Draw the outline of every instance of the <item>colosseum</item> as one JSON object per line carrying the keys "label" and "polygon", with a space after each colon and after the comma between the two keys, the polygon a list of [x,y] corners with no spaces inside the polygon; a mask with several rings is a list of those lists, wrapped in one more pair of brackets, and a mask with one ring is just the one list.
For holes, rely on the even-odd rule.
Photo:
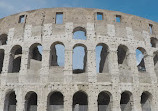
{"label": "colosseum", "polygon": [[[111,11],[99,9],[81,8],[51,8],[47,9],[41,9],[23,12],[0,19],[0,100],[0,111],[158,111],[158,39],[158,23],[147,19],[115,11]],[[137,59],[141,53],[142,55],[141,61],[138,64]],[[75,36],[78,32],[83,33]],[[80,47],[80,51],[76,49]],[[136,56],[138,51],[139,55]]]}

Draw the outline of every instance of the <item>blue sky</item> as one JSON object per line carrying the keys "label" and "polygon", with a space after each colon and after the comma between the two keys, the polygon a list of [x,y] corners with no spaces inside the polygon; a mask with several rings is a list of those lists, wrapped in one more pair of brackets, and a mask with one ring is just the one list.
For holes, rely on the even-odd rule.
{"label": "blue sky", "polygon": [[126,13],[135,15],[150,19],[155,21],[158,22],[158,0],[0,0],[0,18],[2,18],[11,14],[13,14],[24,11],[36,9],[42,8],[46,8],[63,7],[80,7],[91,8],[95,8],[111,10],[120,11]]}

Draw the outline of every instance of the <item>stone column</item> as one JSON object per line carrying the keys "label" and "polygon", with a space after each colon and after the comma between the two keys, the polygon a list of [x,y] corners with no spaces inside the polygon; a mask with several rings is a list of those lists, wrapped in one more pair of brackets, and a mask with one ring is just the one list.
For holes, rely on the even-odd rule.
{"label": "stone column", "polygon": [[154,70],[154,66],[153,57],[152,55],[145,55],[144,59],[145,63],[146,71],[149,75],[150,73],[151,82],[153,83],[157,83],[157,78],[156,74]]}
{"label": "stone column", "polygon": [[[97,95],[96,91],[92,90],[88,93],[88,111],[98,111],[98,103],[97,101],[98,97],[98,93]],[[94,89],[96,88],[92,86],[94,85],[89,85],[90,89]]]}
{"label": "stone column", "polygon": [[47,91],[46,90],[41,88],[40,90],[39,88],[39,92],[37,98],[38,96],[37,101],[37,111],[47,111],[47,96],[49,96],[45,94],[47,94]]}
{"label": "stone column", "polygon": [[73,97],[69,92],[65,92],[64,96],[65,94],[64,99],[64,111],[72,111]]}
{"label": "stone column", "polygon": [[46,83],[48,80],[49,71],[50,61],[50,48],[45,48],[44,50],[43,48],[42,59],[42,63],[40,73],[40,80],[42,83]]}
{"label": "stone column", "polygon": [[96,60],[95,62],[96,58],[95,55],[95,50],[88,50],[87,53],[87,65],[86,63],[87,67],[86,65],[87,69],[86,71],[88,74],[88,81],[91,82],[97,82],[97,76],[96,73],[97,75],[96,69],[95,65],[96,67]]}
{"label": "stone column", "polygon": [[28,65],[29,53],[29,48],[28,47],[24,47],[22,51],[21,65],[20,70],[19,81],[20,83],[24,83],[25,82],[25,78],[27,74]]}
{"label": "stone column", "polygon": [[112,95],[113,96],[112,105],[112,111],[121,111],[120,105],[121,95],[119,92],[115,92],[117,91],[115,88],[114,92],[115,91]]}
{"label": "stone column", "polygon": [[139,84],[139,78],[137,65],[136,58],[136,52],[133,48],[133,50],[129,50],[129,52],[127,58],[128,62],[127,60],[128,64],[128,67],[129,65],[133,78],[133,83],[138,84]]}
{"label": "stone column", "polygon": [[[7,77],[8,70],[9,64],[10,54],[9,50],[6,50],[5,49],[5,53],[4,58],[2,71],[1,78],[1,85],[5,85],[7,80],[6,81]],[[9,45],[8,48],[9,49]]]}
{"label": "stone column", "polygon": [[65,48],[65,60],[64,73],[64,82],[66,83],[70,83],[72,80],[72,76],[73,72],[72,65],[73,64],[72,61],[73,57],[72,59],[73,53],[73,51]]}
{"label": "stone column", "polygon": [[24,96],[21,88],[18,88],[16,91],[16,101],[17,99],[16,107],[16,111],[25,111],[25,94]]}
{"label": "stone column", "polygon": [[133,95],[133,110],[131,111],[142,111],[141,105],[140,100],[141,102],[141,96],[138,96],[140,95],[136,92],[134,92]]}
{"label": "stone column", "polygon": [[117,49],[115,48],[113,48],[108,51],[109,52],[108,57],[108,62],[109,72],[111,75],[112,79],[112,83],[116,83],[116,85],[119,81],[119,70],[118,65],[118,61],[117,57],[118,59],[117,54]]}

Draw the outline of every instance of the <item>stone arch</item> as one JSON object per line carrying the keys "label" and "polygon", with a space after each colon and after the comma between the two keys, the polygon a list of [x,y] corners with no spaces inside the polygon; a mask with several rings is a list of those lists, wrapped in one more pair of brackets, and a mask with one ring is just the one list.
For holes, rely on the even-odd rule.
{"label": "stone arch", "polygon": [[17,103],[15,91],[10,91],[6,94],[4,104],[4,111],[16,111],[16,103]]}
{"label": "stone arch", "polygon": [[98,74],[99,73],[108,73],[109,72],[108,61],[108,56],[109,52],[108,54],[109,47],[105,44],[103,43],[99,43],[98,45],[97,43],[96,50],[96,66],[97,70],[96,68]]}
{"label": "stone arch", "polygon": [[82,27],[79,26],[79,27],[74,28],[73,31],[73,39],[77,39],[86,40],[87,39],[86,34],[86,29]]}
{"label": "stone arch", "polygon": [[88,111],[88,96],[85,92],[81,91],[77,91],[73,96],[73,101],[72,106],[73,104],[72,111],[77,111],[75,110],[80,111]]}
{"label": "stone arch", "polygon": [[58,66],[63,67],[64,66],[65,58],[65,47],[63,43],[58,41],[54,43],[53,43],[50,48],[50,66]]}
{"label": "stone arch", "polygon": [[154,67],[155,72],[158,78],[158,51],[157,51],[153,53],[153,57]]}
{"label": "stone arch", "polygon": [[86,72],[87,62],[87,47],[83,44],[76,44],[73,48],[73,73],[76,74],[82,73]]}
{"label": "stone arch", "polygon": [[132,111],[133,99],[132,93],[128,91],[125,91],[121,93],[121,97],[120,104],[121,111]]}
{"label": "stone arch", "polygon": [[6,45],[7,44],[8,36],[7,34],[1,34],[0,37],[0,45]]}
{"label": "stone arch", "polygon": [[41,68],[42,54],[42,45],[39,43],[35,43],[31,45],[29,49],[28,64],[28,69],[40,70],[39,69]]}
{"label": "stone arch", "polygon": [[4,56],[5,52],[4,49],[0,49],[0,73],[2,73],[3,65],[4,60]]}
{"label": "stone arch", "polygon": [[62,93],[58,91],[53,91],[55,92],[51,92],[48,96],[47,101],[47,111],[59,111],[60,109],[60,111],[64,110],[64,97]]}
{"label": "stone arch", "polygon": [[152,111],[152,94],[147,91],[144,91],[141,96],[141,102],[140,100],[142,111]]}
{"label": "stone arch", "polygon": [[112,97],[111,93],[106,91],[103,91],[99,93],[97,103],[98,101],[98,111],[111,111],[112,103],[111,104],[112,98]]}
{"label": "stone arch", "polygon": [[33,91],[31,91],[27,93],[25,97],[25,111],[37,111],[37,98],[38,98],[36,93]]}
{"label": "stone arch", "polygon": [[16,73],[20,71],[21,64],[22,52],[22,47],[20,45],[16,45],[14,46],[13,46],[10,52],[10,56],[9,63],[8,72],[11,73]]}
{"label": "stone arch", "polygon": [[[147,53],[145,49],[141,47],[138,47],[136,51],[136,55],[137,61],[139,58],[140,62],[139,64],[138,62],[137,68],[138,66],[138,71],[142,72],[146,71],[145,62],[145,58],[147,55]],[[141,57],[139,57],[140,54]],[[138,54],[139,52],[139,56]],[[137,58],[137,56],[138,56],[138,57]]]}
{"label": "stone arch", "polygon": [[151,37],[150,39],[151,47],[157,48],[158,46],[158,39],[154,37]]}
{"label": "stone arch", "polygon": [[128,47],[124,45],[122,45],[122,44],[118,46],[117,52],[118,60],[118,64],[126,64],[127,66],[127,59]]}

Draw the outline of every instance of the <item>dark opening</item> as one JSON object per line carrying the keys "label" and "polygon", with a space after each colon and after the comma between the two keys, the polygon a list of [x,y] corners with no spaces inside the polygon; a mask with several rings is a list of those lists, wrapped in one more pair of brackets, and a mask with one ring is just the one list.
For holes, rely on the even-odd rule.
{"label": "dark opening", "polygon": [[158,39],[153,37],[150,39],[151,47],[157,48],[158,44]]}
{"label": "dark opening", "polygon": [[108,67],[108,46],[105,44],[100,44],[96,46],[96,64],[97,68],[96,66],[97,70],[97,73],[102,73],[109,72]]}
{"label": "dark opening", "polygon": [[22,51],[22,47],[18,45],[17,45],[13,47],[11,51],[10,58],[9,70],[7,71],[10,73],[16,73],[20,71],[21,63]]}
{"label": "dark opening", "polygon": [[121,15],[116,15],[116,22],[121,22]]}
{"label": "dark opening", "polygon": [[4,50],[1,49],[0,52],[0,73],[2,73],[3,66],[4,56]]}
{"label": "dark opening", "polygon": [[34,92],[30,92],[26,95],[25,100],[26,98],[25,106],[27,110],[25,111],[37,111],[37,94]]}
{"label": "dark opening", "polygon": [[132,111],[132,109],[130,97],[131,96],[130,93],[126,92],[123,92],[121,95],[120,105],[121,109],[121,111]]}
{"label": "dark opening", "polygon": [[103,20],[103,13],[99,12],[97,12],[97,20]]}
{"label": "dark opening", "polygon": [[127,53],[127,47],[123,45],[119,45],[118,49],[117,49],[118,63],[119,64],[124,64],[126,62],[128,61],[124,61],[128,58],[126,57]]}
{"label": "dark opening", "polygon": [[83,73],[86,71],[86,67],[87,57],[87,51],[86,47],[85,47],[81,45],[77,46],[75,46],[73,50],[73,72],[74,74]]}
{"label": "dark opening", "polygon": [[143,92],[141,96],[141,101],[140,101],[142,109],[142,111],[151,111],[151,105],[150,94],[147,92]]}
{"label": "dark opening", "polygon": [[86,94],[80,91],[79,91],[75,93],[73,97],[73,111],[88,111],[88,98]]}
{"label": "dark opening", "polygon": [[31,68],[35,70],[39,70],[41,68],[42,54],[42,49],[43,49],[41,45],[42,44],[36,43],[32,45],[29,50],[29,55],[28,64],[28,68]]}
{"label": "dark opening", "polygon": [[6,96],[4,104],[5,104],[4,109],[4,111],[16,111],[16,102],[17,104],[16,95],[14,91],[12,92],[11,92],[8,94]]}
{"label": "dark opening", "polygon": [[6,45],[7,43],[7,41],[8,37],[7,39],[8,35],[7,34],[4,34],[0,35],[0,45]]}
{"label": "dark opening", "polygon": [[21,15],[19,18],[19,23],[24,23],[25,21],[25,15]]}
{"label": "dark opening", "polygon": [[110,95],[104,92],[100,92],[102,93],[99,93],[98,98],[98,111],[110,111],[111,110],[110,99]]}
{"label": "dark opening", "polygon": [[56,15],[56,24],[63,24],[63,12],[57,12]]}
{"label": "dark opening", "polygon": [[48,96],[48,111],[63,111],[64,109],[64,98],[62,93],[58,92],[56,92],[52,93],[52,94]]}

